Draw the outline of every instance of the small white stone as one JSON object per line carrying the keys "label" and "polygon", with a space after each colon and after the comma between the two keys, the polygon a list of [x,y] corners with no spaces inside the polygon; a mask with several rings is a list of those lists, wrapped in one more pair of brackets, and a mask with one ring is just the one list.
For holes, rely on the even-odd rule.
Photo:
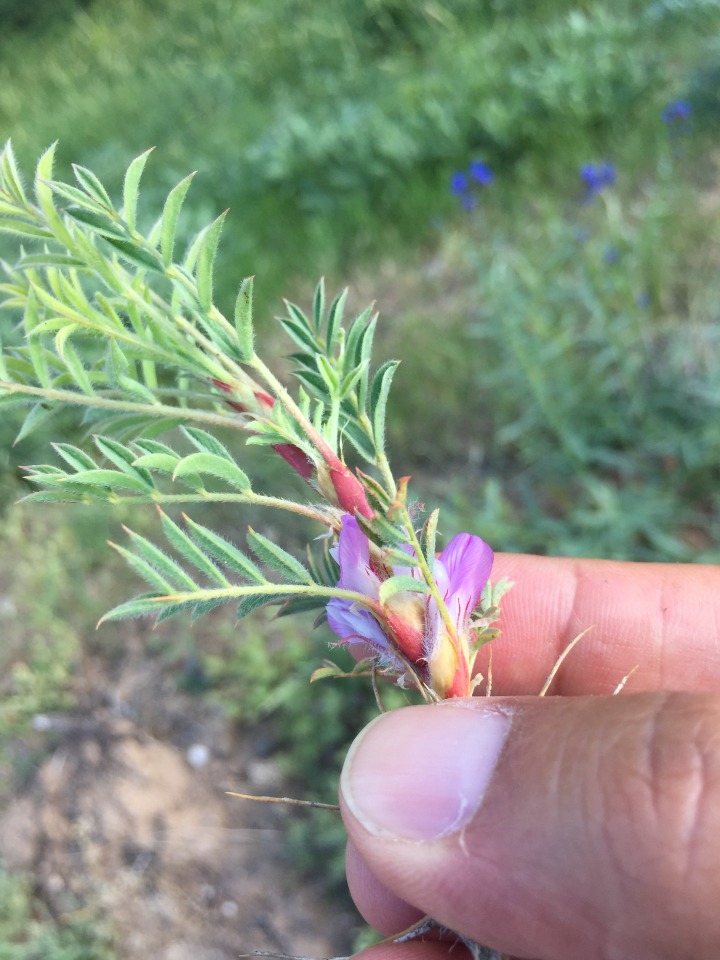
{"label": "small white stone", "polygon": [[200,768],[204,766],[209,762],[210,756],[209,748],[205,744],[196,743],[189,748],[186,755],[187,761],[192,768]]}
{"label": "small white stone", "polygon": [[51,718],[42,714],[34,716],[32,720],[32,726],[34,730],[42,732],[52,729],[53,725],[53,722]]}
{"label": "small white stone", "polygon": [[238,905],[235,901],[227,900],[222,903],[220,910],[223,916],[229,919],[235,917],[237,914],[239,909]]}

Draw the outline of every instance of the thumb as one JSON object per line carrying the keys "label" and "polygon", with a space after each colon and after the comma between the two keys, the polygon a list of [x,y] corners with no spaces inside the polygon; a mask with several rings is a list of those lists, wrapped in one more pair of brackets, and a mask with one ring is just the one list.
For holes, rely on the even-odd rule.
{"label": "thumb", "polygon": [[449,928],[501,952],[545,960],[604,960],[630,957],[641,960],[670,957],[717,958],[720,929],[720,696],[679,693],[585,698],[477,698],[402,709],[381,716],[362,733],[351,748],[341,777],[341,801],[351,843],[377,880],[377,897],[385,887],[400,903],[411,904]]}

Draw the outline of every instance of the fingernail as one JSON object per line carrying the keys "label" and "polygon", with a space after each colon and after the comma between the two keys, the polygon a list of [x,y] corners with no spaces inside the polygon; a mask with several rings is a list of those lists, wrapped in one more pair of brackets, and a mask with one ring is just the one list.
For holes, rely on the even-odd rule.
{"label": "fingernail", "polygon": [[488,704],[453,701],[436,705],[403,708],[383,715],[366,728],[354,742],[348,754],[341,777],[341,792],[349,810],[371,833],[381,836],[414,840],[436,839],[461,829],[479,809],[501,753],[511,720],[510,711]]}

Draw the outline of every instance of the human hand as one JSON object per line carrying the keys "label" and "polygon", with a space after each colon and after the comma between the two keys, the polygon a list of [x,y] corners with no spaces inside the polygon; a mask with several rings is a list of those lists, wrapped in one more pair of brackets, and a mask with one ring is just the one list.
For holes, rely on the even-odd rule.
{"label": "human hand", "polygon": [[[536,960],[716,960],[720,947],[720,568],[590,561],[499,555],[492,574],[509,577],[517,585],[503,600],[502,636],[493,650],[493,695],[405,709],[382,715],[361,734],[350,751],[341,780],[341,804],[349,836],[347,870],[351,894],[368,922],[388,937],[426,915],[472,939],[514,956]],[[412,942],[371,947],[372,960],[446,960],[450,944]],[[565,662],[553,688],[563,697],[534,697],[566,643],[587,627],[592,627]],[[637,663],[630,692],[609,696],[619,680]]]}

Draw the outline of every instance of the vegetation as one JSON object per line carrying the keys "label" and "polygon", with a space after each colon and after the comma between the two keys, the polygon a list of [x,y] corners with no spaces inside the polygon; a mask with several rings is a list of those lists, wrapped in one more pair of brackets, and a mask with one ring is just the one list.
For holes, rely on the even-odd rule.
{"label": "vegetation", "polygon": [[[379,299],[381,350],[401,359],[390,418],[393,462],[448,501],[455,527],[478,531],[497,548],[649,560],[718,561],[720,524],[717,471],[719,441],[717,164],[720,99],[717,71],[720,10],[714,0],[585,0],[523,4],[492,0],[417,4],[402,0],[365,0],[314,6],[297,0],[173,0],[67,4],[41,22],[26,23],[24,3],[1,0],[0,14],[12,28],[0,41],[0,123],[26,168],[57,137],[61,175],[74,160],[117,186],[129,159],[155,144],[143,184],[143,203],[158,213],[167,190],[191,169],[199,170],[179,226],[179,243],[230,206],[216,284],[219,301],[230,307],[239,278],[255,273],[261,335],[270,346],[278,331],[270,320],[280,293],[305,302],[320,273]],[[90,622],[127,593],[112,591],[118,564],[78,508],[30,514],[30,507],[5,513],[0,581],[21,616],[6,616],[13,638],[3,658],[6,705],[0,715],[3,756],[19,761],[18,738],[35,712],[72,709],[74,666],[88,643],[113,645],[111,626],[90,641]],[[308,687],[304,679],[323,644],[269,631],[278,656],[258,677],[257,651],[269,635],[264,623],[242,640],[215,618],[216,644],[197,642],[203,680],[197,696],[219,698],[241,723],[290,716],[289,736],[273,740],[304,792],[328,796],[329,779],[308,775],[310,732],[320,737],[323,756],[335,763],[368,711],[345,686]],[[17,426],[7,417],[0,426],[0,480],[5,511],[18,494],[17,465],[44,460],[47,440],[78,437],[73,417],[62,417],[10,448]],[[580,173],[585,165],[613,165],[614,176],[594,186]],[[493,182],[472,179],[472,161],[488,165]],[[675,117],[664,113],[672,103],[690,105]],[[44,945],[41,953],[53,960],[67,955]],[[247,662],[255,664],[252,689],[247,690]],[[86,574],[92,587],[84,599],[78,592]],[[177,642],[190,648],[189,626]]]}

